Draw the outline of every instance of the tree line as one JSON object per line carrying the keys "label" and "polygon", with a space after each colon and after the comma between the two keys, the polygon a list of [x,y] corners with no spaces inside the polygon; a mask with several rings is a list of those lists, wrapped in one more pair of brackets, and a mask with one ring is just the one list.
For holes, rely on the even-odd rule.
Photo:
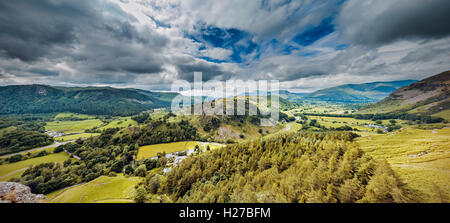
{"label": "tree line", "polygon": [[397,119],[411,121],[415,121],[419,123],[435,123],[446,122],[446,120],[442,118],[438,117],[434,117],[426,115],[422,115],[406,113],[393,113],[371,114],[324,114],[308,113],[303,114],[306,115],[313,116],[336,117],[354,118],[357,119],[370,120],[374,121],[379,120],[384,120]]}
{"label": "tree line", "polygon": [[18,152],[25,150],[48,145],[52,144],[55,140],[53,138],[44,133],[45,129],[44,127],[44,123],[40,122],[32,121],[26,121],[4,118],[0,120],[0,155]]}
{"label": "tree line", "polygon": [[145,166],[145,171],[155,168],[165,166],[167,162],[166,158],[161,156],[161,159],[155,160],[147,159],[136,162],[137,153],[140,146],[145,145],[177,141],[196,140],[199,138],[195,128],[190,125],[188,121],[182,121],[175,123],[170,123],[164,120],[152,120],[142,127],[133,127],[121,129],[117,128],[113,128],[105,129],[99,136],[93,137],[84,140],[80,140],[57,147],[54,152],[59,152],[65,150],[80,158],[80,160],[69,159],[62,164],[54,163],[46,163],[34,166],[26,170],[19,179],[13,179],[30,187],[33,193],[41,193],[45,194],[69,186],[84,182],[90,181],[102,175],[114,176],[118,173],[133,174],[143,172],[137,167]]}
{"label": "tree line", "polygon": [[358,135],[347,132],[329,132],[325,133],[301,132],[281,135],[256,140],[229,146],[196,156],[188,157],[165,176],[154,174],[149,174],[141,190],[146,192],[147,199],[155,195],[168,195],[173,202],[204,202],[208,203],[219,202],[294,202],[409,202],[410,196],[397,176],[386,162],[378,162],[363,152],[353,140]]}

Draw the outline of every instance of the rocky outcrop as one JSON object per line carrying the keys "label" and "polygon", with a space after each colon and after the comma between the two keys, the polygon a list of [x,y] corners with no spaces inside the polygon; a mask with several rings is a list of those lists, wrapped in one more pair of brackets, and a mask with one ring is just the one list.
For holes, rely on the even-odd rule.
{"label": "rocky outcrop", "polygon": [[0,203],[45,203],[46,201],[46,196],[41,194],[35,194],[31,193],[30,187],[18,183],[10,182],[0,182]]}
{"label": "rocky outcrop", "polygon": [[401,112],[406,112],[415,114],[432,115],[450,109],[450,71],[447,71],[430,77],[399,89],[391,94],[390,96],[375,104],[370,105],[358,112],[359,113],[378,113]]}

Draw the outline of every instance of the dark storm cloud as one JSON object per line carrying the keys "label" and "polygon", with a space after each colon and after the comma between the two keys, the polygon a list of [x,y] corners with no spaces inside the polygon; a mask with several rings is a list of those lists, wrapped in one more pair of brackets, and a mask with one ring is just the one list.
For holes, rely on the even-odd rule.
{"label": "dark storm cloud", "polygon": [[426,62],[434,60],[437,58],[446,58],[446,61],[450,61],[450,56],[447,54],[450,52],[450,48],[448,47],[443,47],[445,48],[439,47],[424,47],[409,53],[398,62],[402,64],[420,62]]}
{"label": "dark storm cloud", "polygon": [[49,70],[47,69],[33,68],[29,70],[28,71],[34,74],[37,74],[43,76],[57,76],[59,75],[59,71]]}
{"label": "dark storm cloud", "polygon": [[112,75],[104,73],[99,73],[94,75],[93,74],[93,78],[87,78],[84,80],[80,81],[80,83],[89,84],[93,84],[91,83],[98,84],[126,84],[131,82],[135,80],[137,75],[133,74],[128,74]]}
{"label": "dark storm cloud", "polygon": [[330,73],[331,71],[328,67],[324,66],[320,66],[316,64],[305,64],[307,65],[297,66],[287,66],[281,65],[271,73],[279,74],[275,77],[282,81],[292,81],[297,80],[301,78],[306,78],[314,76],[320,76],[325,75]]}
{"label": "dark storm cloud", "polygon": [[[328,74],[332,71],[331,66],[327,66],[323,65],[313,62],[303,64],[299,64],[297,60],[293,60],[289,61],[287,59],[281,62],[279,61],[262,64],[255,67],[254,66],[254,70],[263,71],[260,73],[258,73],[257,77],[253,77],[256,79],[276,79],[280,81],[293,81],[297,80],[301,78],[306,78],[314,76],[320,76]],[[267,76],[270,74],[274,75],[276,76]]]}
{"label": "dark storm cloud", "polygon": [[48,54],[54,45],[65,45],[73,43],[76,38],[75,33],[76,23],[82,22],[93,19],[95,17],[91,12],[88,1],[84,1],[76,2],[76,5],[72,2],[21,0],[16,0],[12,1],[0,1],[0,50],[8,57],[21,59],[23,61],[33,61]]}
{"label": "dark storm cloud", "polygon": [[140,59],[128,57],[127,58],[123,58],[117,59],[115,64],[111,64],[107,61],[103,64],[100,66],[96,66],[97,70],[112,72],[110,71],[117,72],[128,72],[137,74],[148,73],[158,73],[164,70],[162,68],[159,63],[155,63],[150,59],[149,58],[146,62],[144,59]]}
{"label": "dark storm cloud", "polygon": [[91,38],[89,38],[84,41],[85,47],[74,55],[77,62],[77,66],[81,69],[89,70],[90,69],[106,72],[127,72],[139,74],[142,73],[158,73],[163,71],[162,65],[164,64],[163,57],[159,55],[161,48],[160,46],[164,46],[165,42],[163,41],[160,45],[148,43],[145,48],[142,44],[133,44],[133,42],[128,43],[126,42],[111,38],[104,38],[103,32],[96,31],[90,34]]}
{"label": "dark storm cloud", "polygon": [[[151,43],[150,39],[147,38],[136,30],[137,29],[128,22],[118,21],[114,25],[108,24],[103,24],[103,29],[107,32],[113,37],[118,40],[125,41],[135,41],[143,44],[147,44]],[[160,39],[161,43],[159,44],[165,45],[167,40],[165,39]]]}
{"label": "dark storm cloud", "polygon": [[297,80],[301,78],[305,78],[315,76],[320,76],[325,75],[330,73],[329,71],[316,66],[306,66],[306,67],[289,70],[284,77],[283,81],[292,81]]}
{"label": "dark storm cloud", "polygon": [[[194,72],[203,72],[203,80],[252,79],[275,79],[286,82],[286,86],[296,86],[313,89],[356,81],[386,79],[411,79],[410,75],[429,74],[448,68],[450,39],[450,29],[448,23],[450,16],[448,0],[400,0],[378,1],[374,0],[304,1],[265,0],[261,1],[209,1],[187,0],[160,1],[68,0],[0,0],[0,85],[40,83],[58,85],[106,85],[143,88],[154,87],[161,89],[177,78],[192,81]],[[413,72],[411,68],[412,63],[417,64]]]}
{"label": "dark storm cloud", "polygon": [[178,73],[178,78],[192,82],[194,79],[194,72],[202,72],[202,77],[203,81],[206,81],[214,79],[219,80],[224,80],[230,78],[231,74],[228,72],[223,70],[223,68],[217,64],[200,60],[195,60],[191,58],[177,58],[174,62],[176,68]]}
{"label": "dark storm cloud", "polygon": [[431,1],[417,0],[373,1],[369,2],[357,0],[351,0],[346,2],[340,14],[339,21],[339,26],[343,31],[345,37],[354,43],[369,45],[379,45],[403,39],[419,39],[442,38],[450,35],[450,1],[446,0],[431,0]]}
{"label": "dark storm cloud", "polygon": [[202,77],[203,81],[207,81],[213,79],[214,77],[222,75],[223,73],[220,69],[220,67],[216,65],[212,65],[203,63],[198,63],[194,64],[181,64],[177,65],[177,67],[179,74],[179,78],[191,82],[194,80],[194,72],[202,72]]}
{"label": "dark storm cloud", "polygon": [[[124,83],[133,81],[136,77],[127,73],[138,74],[160,73],[163,69],[163,57],[160,53],[168,43],[168,38],[154,33],[151,29],[144,27],[139,30],[130,23],[137,21],[134,17],[124,12],[117,6],[112,3],[101,1],[16,0],[14,1],[0,1],[0,55],[7,59],[18,59],[29,64],[38,63],[50,66],[62,61],[76,71],[79,75],[71,75],[71,81],[77,83],[87,83],[91,81],[97,83]],[[33,75],[40,76],[58,76],[60,72],[47,69],[32,69],[27,71]],[[23,76],[24,71],[17,71],[12,74],[18,76]]]}

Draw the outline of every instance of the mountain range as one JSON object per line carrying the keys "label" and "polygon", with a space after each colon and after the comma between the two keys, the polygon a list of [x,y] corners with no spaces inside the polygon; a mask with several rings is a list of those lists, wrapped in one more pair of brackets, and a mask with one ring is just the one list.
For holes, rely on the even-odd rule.
{"label": "mountain range", "polygon": [[416,114],[432,115],[448,119],[449,121],[450,115],[450,71],[445,71],[445,72],[438,74],[417,82],[405,87],[400,88],[381,101],[371,105],[370,105],[358,113],[379,113],[400,112],[404,112]]}
{"label": "mountain range", "polygon": [[284,90],[280,91],[280,96],[288,100],[295,102],[317,102],[340,103],[372,103],[377,102],[383,99],[396,90],[401,87],[407,86],[412,83],[417,82],[414,80],[404,80],[400,81],[382,82],[377,82],[358,84],[350,84],[342,85],[330,88],[323,89],[310,93],[294,93]]}
{"label": "mountain range", "polygon": [[[122,89],[107,87],[58,87],[43,85],[12,85],[0,87],[0,114],[48,113],[59,112],[71,112],[87,114],[128,116],[136,114],[149,109],[170,107],[172,98],[180,94],[167,92],[156,92],[130,88]],[[349,84],[323,89],[310,93],[296,93],[285,90],[281,90],[277,93],[283,98],[291,102],[318,102],[354,104],[377,103],[364,109],[359,113],[374,113],[398,111],[406,111],[415,113],[430,114],[438,113],[447,109],[449,105],[448,93],[449,71],[443,73],[418,82],[414,80],[408,80],[385,82],[376,82],[360,84]],[[254,95],[250,93],[245,96]]]}
{"label": "mountain range", "polygon": [[0,87],[0,114],[48,113],[59,112],[71,112],[87,114],[104,115],[118,115],[122,116],[133,115],[148,109],[166,107],[170,106],[172,99],[179,93],[170,93],[154,92],[136,89],[120,89],[108,87],[57,87],[42,85],[13,85],[9,86]]}

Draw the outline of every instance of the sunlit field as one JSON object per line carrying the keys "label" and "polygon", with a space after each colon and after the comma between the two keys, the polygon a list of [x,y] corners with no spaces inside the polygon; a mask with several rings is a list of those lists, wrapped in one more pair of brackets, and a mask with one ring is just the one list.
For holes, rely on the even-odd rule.
{"label": "sunlit field", "polygon": [[114,120],[109,123],[106,125],[100,128],[100,130],[102,130],[110,128],[120,128],[127,127],[131,125],[136,125],[137,123],[129,117],[122,117],[117,120]]}
{"label": "sunlit field", "polygon": [[96,117],[91,115],[82,114],[70,113],[59,113],[53,118],[56,120],[64,119],[69,118],[86,119],[96,119]]}
{"label": "sunlit field", "polygon": [[58,142],[64,142],[76,140],[80,138],[87,138],[100,135],[99,133],[81,133],[79,134],[73,134],[59,137],[55,138]]}
{"label": "sunlit field", "polygon": [[59,190],[51,193],[47,195],[48,202],[53,203],[133,203],[133,197],[135,189],[134,186],[142,180],[142,178],[136,177],[126,177],[121,174],[117,175],[119,176],[113,177],[102,176],[91,181],[90,182]]}
{"label": "sunlit field", "polygon": [[186,142],[181,142],[167,143],[151,145],[140,147],[139,150],[137,158],[139,160],[147,158],[156,157],[158,153],[160,153],[165,152],[166,154],[171,153],[183,151],[191,149],[194,149],[196,145],[199,145],[199,149],[206,150],[206,148],[209,144],[211,150],[214,149],[221,147],[222,145],[214,143],[206,143],[191,141],[184,141]]}
{"label": "sunlit field", "polygon": [[97,119],[88,119],[90,120],[72,121],[57,121],[47,122],[45,127],[47,131],[48,130],[49,130],[67,133],[83,133],[85,129],[89,129],[100,126],[104,123],[101,120]]}
{"label": "sunlit field", "polygon": [[403,180],[407,183],[409,188],[416,190],[425,195],[424,202],[449,202],[450,194],[450,128],[424,130],[411,127],[405,127],[401,130],[398,130],[387,134],[373,135],[359,138],[356,140],[361,146],[363,150],[372,156],[377,159],[386,159]]}
{"label": "sunlit field", "polygon": [[69,155],[63,152],[60,153],[47,155],[45,156],[34,158],[29,159],[9,164],[6,164],[0,165],[0,181],[7,181],[13,178],[16,178],[21,176],[24,171],[28,168],[33,165],[37,165],[42,163],[55,162],[61,162],[61,163],[66,160],[69,159]]}

